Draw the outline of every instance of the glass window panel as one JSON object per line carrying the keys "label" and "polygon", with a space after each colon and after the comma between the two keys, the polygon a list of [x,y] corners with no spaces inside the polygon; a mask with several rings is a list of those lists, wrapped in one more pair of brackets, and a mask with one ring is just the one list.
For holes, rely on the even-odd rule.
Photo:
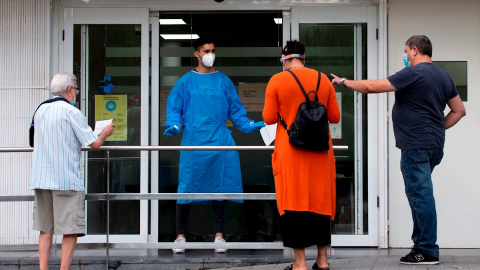
{"label": "glass window panel", "polygon": [[[95,121],[111,118],[116,120],[115,136],[107,139],[104,146],[117,146],[140,145],[140,122],[141,90],[140,83],[141,69],[140,65],[141,51],[140,25],[74,25],[74,70],[80,81],[86,84],[80,86],[82,91],[87,91],[81,96],[85,99],[88,122],[91,127],[95,127]],[[110,169],[109,190],[113,193],[140,193],[140,151],[110,151]],[[110,201],[110,234],[140,234],[140,201]],[[106,172],[107,167],[105,153],[101,151],[88,152],[87,193],[103,193],[107,191]],[[106,234],[106,202],[87,202],[87,234]]]}
{"label": "glass window panel", "polygon": [[[336,216],[331,233],[340,234],[363,234],[368,233],[368,204],[367,157],[367,109],[366,98],[362,98],[351,89],[336,86],[335,88],[341,109],[341,123],[331,126],[331,131],[334,126],[341,132],[332,135],[334,145],[348,145],[348,151],[335,151],[337,175],[337,191]],[[341,77],[352,78],[358,78],[359,73],[363,80],[366,76],[367,59],[366,24],[300,24],[300,40],[306,45],[306,66],[322,72],[329,76],[331,72]],[[358,135],[357,130],[363,131],[361,146],[356,145]],[[362,170],[356,169],[357,163],[355,157],[356,153],[362,161]],[[362,105],[359,113],[357,109],[359,98]],[[358,190],[360,182],[362,190]],[[360,39],[360,49],[357,44]],[[362,215],[361,220],[356,215]],[[361,113],[360,118],[355,114]],[[356,68],[361,67],[360,72]],[[359,174],[360,170],[364,174]]]}
{"label": "glass window panel", "polygon": [[[282,40],[282,24],[276,24],[273,18],[281,18],[281,12],[237,12],[231,13],[196,13],[160,14],[160,19],[182,19],[186,25],[160,25],[160,34],[195,34],[201,36],[209,36],[215,40],[216,52],[215,67],[230,78],[239,92],[244,88],[254,83],[258,83],[263,91],[272,75],[281,71],[280,59]],[[246,201],[242,204],[232,203],[227,204],[225,233],[228,241],[267,241],[280,240],[277,220],[278,212],[274,201]],[[166,100],[171,89],[177,80],[183,75],[197,66],[197,59],[193,56],[192,40],[166,40],[160,37],[160,131],[162,135],[165,127]],[[271,165],[271,153],[267,151],[239,151],[244,192],[274,192],[274,183]],[[211,207],[193,204],[189,225],[187,229],[189,241],[213,241],[214,225]],[[178,174],[179,151],[162,151],[160,155],[160,175],[159,192],[177,192]],[[172,241],[175,236],[175,201],[159,201],[159,241]],[[265,145],[259,134],[246,134],[230,125],[236,145]],[[247,116],[256,121],[262,120],[263,105],[256,108],[249,107],[244,103],[247,108]],[[160,146],[180,145],[181,136],[167,137],[160,135]]]}
{"label": "glass window panel", "polygon": [[436,65],[445,70],[452,78],[461,98],[464,102],[468,101],[468,94],[467,65],[467,61],[433,61]]}

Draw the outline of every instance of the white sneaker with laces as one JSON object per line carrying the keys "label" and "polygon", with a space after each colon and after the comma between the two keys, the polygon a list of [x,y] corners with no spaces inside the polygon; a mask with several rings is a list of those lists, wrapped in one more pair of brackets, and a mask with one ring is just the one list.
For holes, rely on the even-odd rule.
{"label": "white sneaker with laces", "polygon": [[[222,237],[216,237],[214,241],[214,243],[218,243],[221,244],[226,243],[225,239]],[[222,248],[218,248],[213,251],[216,253],[226,253],[228,249]]]}
{"label": "white sneaker with laces", "polygon": [[[180,254],[185,253],[185,249],[179,248],[176,248],[172,249],[173,253],[176,254]],[[176,243],[186,243],[186,239],[183,237],[179,237],[173,242]]]}

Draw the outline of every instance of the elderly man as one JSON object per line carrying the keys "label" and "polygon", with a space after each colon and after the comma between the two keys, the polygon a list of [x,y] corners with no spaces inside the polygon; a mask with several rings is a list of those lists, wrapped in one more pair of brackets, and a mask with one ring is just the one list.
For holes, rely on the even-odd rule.
{"label": "elderly man", "polygon": [[51,83],[51,92],[56,101],[40,105],[34,116],[35,129],[33,159],[30,188],[35,191],[35,198],[33,216],[33,229],[40,231],[39,240],[39,264],[41,270],[48,269],[48,261],[51,248],[53,234],[63,235],[61,261],[60,269],[70,269],[72,259],[78,236],[85,236],[84,181],[80,167],[80,161],[81,147],[89,146],[95,149],[99,148],[112,133],[114,128],[113,124],[105,127],[98,137],[93,132],[82,112],[74,106],[78,90],[78,85],[75,75],[68,73],[59,73],[54,76]]}

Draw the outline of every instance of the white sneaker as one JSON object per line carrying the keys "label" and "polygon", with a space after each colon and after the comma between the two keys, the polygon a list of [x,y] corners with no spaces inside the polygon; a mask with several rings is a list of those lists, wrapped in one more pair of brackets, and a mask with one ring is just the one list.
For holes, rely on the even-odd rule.
{"label": "white sneaker", "polygon": [[[185,253],[185,249],[179,248],[176,248],[172,249],[173,253],[176,254],[180,254]],[[183,237],[179,237],[173,242],[176,243],[186,243],[186,239]]]}
{"label": "white sneaker", "polygon": [[[214,243],[219,243],[221,244],[226,243],[225,239],[222,237],[217,237],[216,239],[215,237]],[[228,249],[222,248],[218,248],[213,251],[216,253],[226,253]]]}

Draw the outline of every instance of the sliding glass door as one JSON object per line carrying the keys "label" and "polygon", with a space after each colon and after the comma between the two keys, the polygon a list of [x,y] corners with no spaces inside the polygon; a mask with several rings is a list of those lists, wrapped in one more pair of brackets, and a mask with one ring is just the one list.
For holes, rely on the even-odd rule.
{"label": "sliding glass door", "polygon": [[[368,127],[371,118],[376,119],[375,113],[371,113],[369,101],[367,96],[356,92],[351,89],[336,86],[335,88],[341,111],[341,122],[330,126],[334,145],[343,145],[348,146],[348,151],[335,151],[337,173],[336,182],[337,193],[336,214],[332,229],[333,236],[332,241],[332,246],[378,246],[376,191],[376,178],[369,169],[372,165],[369,157],[375,153],[369,153],[370,145],[377,144],[368,139],[368,133],[377,131]],[[370,17],[377,15],[367,8],[338,9],[329,7],[318,8],[293,8],[287,21],[291,21],[291,39],[298,39],[306,45],[306,66],[322,72],[331,78],[330,74],[353,79],[368,79],[369,65],[375,66],[374,57],[369,56],[377,41],[371,39],[369,33],[377,28]]]}
{"label": "sliding glass door", "polygon": [[[149,16],[148,9],[82,9],[65,9],[65,49],[64,69],[72,72],[78,76],[81,95],[76,105],[86,114],[89,125],[94,127],[96,121],[112,119],[117,123],[114,132],[105,142],[104,146],[134,146],[149,144],[149,57],[149,31],[141,31],[149,28]],[[87,193],[139,193],[148,191],[148,152],[134,151],[111,151],[109,155],[110,161],[107,165],[106,152],[102,151],[84,152],[84,168]],[[110,242],[146,242],[148,233],[148,201],[86,201],[87,236],[78,240],[82,242],[105,242],[105,235],[110,235]]]}

